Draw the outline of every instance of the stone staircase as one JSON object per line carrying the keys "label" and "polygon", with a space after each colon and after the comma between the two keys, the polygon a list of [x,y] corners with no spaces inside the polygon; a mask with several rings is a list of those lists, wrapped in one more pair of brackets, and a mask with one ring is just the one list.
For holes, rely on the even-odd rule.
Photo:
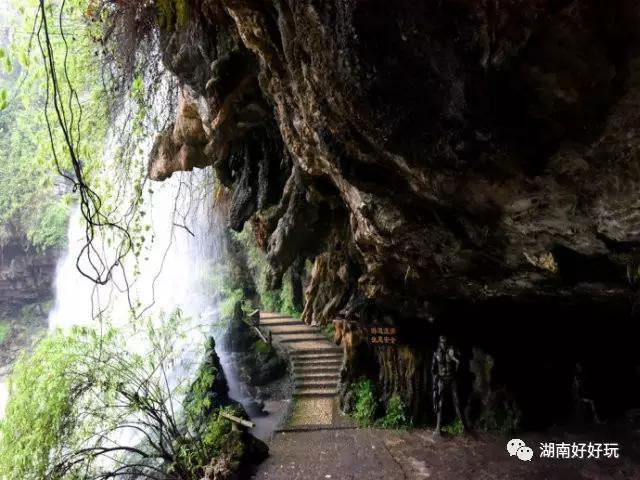
{"label": "stone staircase", "polygon": [[286,429],[295,429],[309,427],[331,426],[334,422],[338,389],[343,358],[343,351],[327,339],[320,329],[309,326],[299,320],[281,314],[260,312],[260,329],[265,333],[270,332],[273,342],[279,344],[287,351],[291,363],[294,382],[294,408]]}

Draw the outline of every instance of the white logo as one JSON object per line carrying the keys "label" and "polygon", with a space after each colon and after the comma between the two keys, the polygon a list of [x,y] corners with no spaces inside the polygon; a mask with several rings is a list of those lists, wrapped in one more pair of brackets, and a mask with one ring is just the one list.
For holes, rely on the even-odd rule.
{"label": "white logo", "polygon": [[511,457],[517,455],[517,452],[519,448],[527,446],[523,443],[525,442],[519,439],[511,439],[507,444],[507,450]]}
{"label": "white logo", "polygon": [[507,450],[510,456],[517,456],[517,458],[523,461],[531,461],[533,454],[533,450],[526,446],[525,442],[520,439],[511,439],[507,444]]}
{"label": "white logo", "polygon": [[530,447],[524,446],[519,448],[517,452],[517,456],[520,460],[525,461],[531,461],[531,460],[533,456],[533,451]]}

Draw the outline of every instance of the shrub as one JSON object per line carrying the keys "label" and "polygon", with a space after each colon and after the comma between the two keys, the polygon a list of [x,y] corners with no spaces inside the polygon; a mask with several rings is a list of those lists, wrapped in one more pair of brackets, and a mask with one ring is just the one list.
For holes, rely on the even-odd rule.
{"label": "shrub", "polygon": [[353,416],[361,426],[372,426],[374,423],[377,406],[377,402],[375,396],[375,387],[372,381],[363,377],[355,385],[355,406]]}
{"label": "shrub", "polygon": [[[202,477],[206,464],[223,450],[243,448],[228,421],[216,416],[220,408],[210,390],[216,390],[218,369],[209,369],[197,379],[191,404],[185,405],[180,385],[171,388],[167,371],[181,359],[182,350],[174,348],[176,336],[181,334],[182,315],[178,310],[157,326],[149,319],[146,327],[135,332],[108,327],[101,333],[89,328],[78,328],[67,334],[59,332],[42,340],[31,354],[25,355],[18,361],[10,378],[10,396],[4,420],[0,421],[0,470],[7,478],[24,480],[85,478],[85,472],[92,472],[92,478],[113,478],[120,476],[155,479],[156,463],[171,471],[171,478],[182,480]],[[131,440],[119,434],[132,429],[142,433],[147,441]],[[181,412],[202,419],[196,423],[187,418],[186,426],[177,415]],[[128,351],[133,338],[136,345],[143,346],[143,351]]]}
{"label": "shrub", "polygon": [[399,395],[394,394],[388,401],[385,415],[381,422],[381,426],[384,428],[399,429],[409,427],[412,425],[412,421],[407,412],[405,403]]}
{"label": "shrub", "polygon": [[445,433],[447,433],[451,435],[459,435],[464,433],[464,427],[460,419],[456,418],[451,424],[443,426],[442,429]]}
{"label": "shrub", "polygon": [[41,212],[39,220],[34,227],[28,230],[27,235],[30,242],[42,252],[50,248],[62,247],[66,244],[67,223],[70,207],[66,200],[62,200],[54,203],[47,204]]}

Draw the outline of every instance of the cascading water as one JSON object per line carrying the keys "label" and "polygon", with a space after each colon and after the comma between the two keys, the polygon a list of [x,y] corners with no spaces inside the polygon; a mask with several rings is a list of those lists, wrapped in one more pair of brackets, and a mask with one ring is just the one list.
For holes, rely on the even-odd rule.
{"label": "cascading water", "polygon": [[[85,232],[79,209],[74,212],[70,221],[68,237],[68,250],[59,262],[55,283],[55,304],[49,316],[49,329],[68,329],[74,326],[95,325],[100,314],[116,326],[121,326],[130,321],[130,302],[139,302],[138,313],[151,318],[159,318],[161,313],[167,314],[179,308],[188,320],[183,330],[187,337],[180,339],[175,347],[180,350],[183,366],[189,363],[197,364],[196,357],[201,351],[204,339],[217,319],[216,298],[207,282],[222,256],[223,242],[222,227],[210,210],[213,187],[211,178],[203,171],[178,174],[161,184],[153,185],[153,194],[145,193],[149,228],[146,233],[147,241],[138,257],[124,258],[122,268],[115,269],[113,281],[99,286],[79,273],[76,263],[81,250],[85,245]],[[190,372],[174,371],[173,376],[179,377]],[[128,346],[133,350],[145,347],[135,343]],[[85,268],[86,257],[80,256],[80,266]]]}
{"label": "cascading water", "polygon": [[[55,284],[55,304],[49,316],[50,329],[68,329],[74,326],[95,324],[98,312],[105,312],[114,324],[129,321],[129,300],[134,298],[140,301],[146,316],[160,318],[160,314],[171,312],[178,308],[189,319],[183,327],[183,335],[177,335],[174,347],[179,353],[180,362],[167,374],[173,386],[190,381],[200,363],[206,338],[213,335],[217,340],[224,334],[225,324],[219,320],[218,297],[213,281],[226,258],[225,225],[222,214],[213,208],[214,181],[209,171],[180,172],[162,183],[153,185],[154,193],[144,202],[148,205],[151,227],[148,233],[154,240],[140,256],[137,277],[127,291],[121,270],[115,276],[114,281],[104,286],[97,285],[80,274],[76,265],[78,254],[85,244],[84,229],[79,210],[74,211],[69,227],[68,250],[59,262]],[[253,405],[253,400],[241,386],[229,355],[222,348],[216,348],[229,386],[229,396],[246,407]],[[254,432],[259,438],[266,439],[271,435],[284,413],[284,407],[273,402],[272,415],[259,414],[251,408],[246,408],[257,426]],[[144,349],[146,345],[137,345],[135,336],[129,346],[133,350]],[[134,259],[126,261],[125,270],[131,270]]]}
{"label": "cascading water", "polygon": [[[176,334],[173,347],[179,361],[166,373],[172,389],[178,385],[188,385],[195,374],[202,359],[206,338],[213,336],[218,340],[224,331],[224,325],[219,321],[217,282],[213,281],[226,258],[225,225],[222,213],[213,209],[215,185],[211,171],[198,170],[193,172],[178,172],[162,183],[154,183],[142,194],[146,212],[145,241],[139,255],[126,257],[114,271],[113,280],[104,285],[98,285],[80,273],[78,266],[89,272],[86,255],[79,255],[86,244],[84,220],[78,207],[71,215],[68,230],[67,250],[59,260],[55,280],[55,302],[48,318],[50,331],[71,329],[76,326],[98,326],[102,319],[117,327],[124,327],[137,321],[131,318],[131,302],[136,303],[136,312],[141,316],[159,321],[178,308],[187,320]],[[241,386],[230,357],[221,348],[216,348],[222,364],[232,399],[248,407],[253,401]],[[264,440],[270,436],[284,412],[283,407],[272,408],[273,415],[260,415],[253,418],[257,425],[255,433]],[[141,353],[149,347],[143,334],[129,338],[127,349]],[[95,242],[104,259],[113,257],[105,238],[98,238]],[[7,391],[5,383],[0,383],[0,419],[6,401]],[[247,407],[251,417],[258,413]]]}

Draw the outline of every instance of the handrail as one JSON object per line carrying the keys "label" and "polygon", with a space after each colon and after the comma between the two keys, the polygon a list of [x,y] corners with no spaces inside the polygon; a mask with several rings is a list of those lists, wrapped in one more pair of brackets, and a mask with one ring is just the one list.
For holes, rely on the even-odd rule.
{"label": "handrail", "polygon": [[233,415],[227,413],[223,411],[219,411],[219,415],[231,421],[241,425],[248,428],[255,428],[255,423],[248,421]]}

